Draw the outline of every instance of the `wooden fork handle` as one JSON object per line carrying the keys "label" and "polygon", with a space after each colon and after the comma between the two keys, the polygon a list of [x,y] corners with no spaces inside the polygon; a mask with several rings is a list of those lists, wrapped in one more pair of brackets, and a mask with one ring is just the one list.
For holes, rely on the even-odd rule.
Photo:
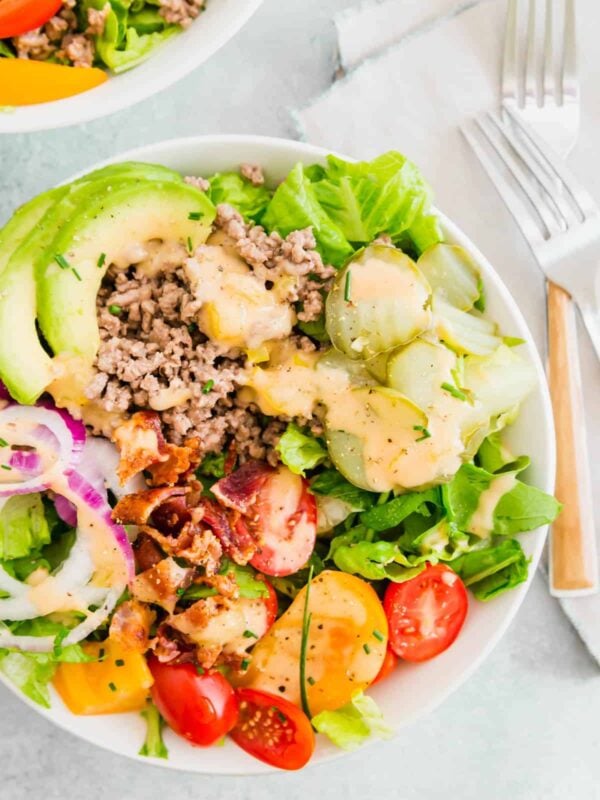
{"label": "wooden fork handle", "polygon": [[580,367],[578,348],[575,309],[568,293],[552,282],[548,282],[547,291],[549,359],[549,382],[555,422],[557,450],[556,496],[563,505],[562,511],[552,526],[550,552],[550,590],[556,596],[592,593],[598,589],[597,563],[590,472],[587,450]]}

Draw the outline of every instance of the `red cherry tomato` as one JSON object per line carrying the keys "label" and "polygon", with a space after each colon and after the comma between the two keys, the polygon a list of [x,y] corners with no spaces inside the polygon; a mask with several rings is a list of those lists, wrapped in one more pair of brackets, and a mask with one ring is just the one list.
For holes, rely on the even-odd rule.
{"label": "red cherry tomato", "polygon": [[166,721],[174,731],[195,745],[202,746],[209,746],[220,740],[236,724],[238,711],[238,702],[233,688],[219,672],[211,670],[199,675],[195,666],[189,663],[171,665],[162,663],[152,656],[148,662],[154,681],[151,691],[153,701]]}
{"label": "red cherry tomato", "polygon": [[43,25],[58,12],[62,4],[62,0],[0,0],[0,38],[19,36]]}
{"label": "red cherry tomato", "polygon": [[394,671],[398,664],[399,660],[398,656],[388,647],[381,667],[379,672],[371,684],[373,685],[384,680]]}
{"label": "red cherry tomato", "polygon": [[441,653],[453,643],[461,629],[466,616],[468,605],[467,593],[463,582],[453,570],[443,564],[428,565],[424,571],[412,579],[401,583],[390,583],[384,596],[384,608],[389,622],[389,645],[396,655],[405,660],[416,662],[427,660]]}
{"label": "red cherry tomato", "polygon": [[309,761],[315,748],[315,738],[311,724],[307,716],[296,706],[288,701],[265,692],[252,689],[239,689],[237,693],[239,701],[239,720],[230,735],[241,748],[255,757],[273,766],[289,770],[300,769]]}
{"label": "red cherry tomato", "polygon": [[268,575],[277,576],[285,576],[296,572],[306,564],[314,548],[316,536],[317,509],[315,497],[308,492],[308,482],[285,467],[280,467],[269,476],[260,490],[255,504],[252,509],[252,521],[249,525],[259,542],[259,550],[250,562],[258,570]]}
{"label": "red cherry tomato", "polygon": [[264,581],[266,587],[269,593],[268,597],[263,598],[267,611],[267,630],[271,627],[277,618],[278,608],[278,600],[277,595],[272,585],[268,581]]}

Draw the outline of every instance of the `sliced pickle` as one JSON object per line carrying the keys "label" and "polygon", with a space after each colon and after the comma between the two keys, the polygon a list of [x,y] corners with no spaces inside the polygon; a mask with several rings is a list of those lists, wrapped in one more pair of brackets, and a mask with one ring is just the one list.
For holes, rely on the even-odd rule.
{"label": "sliced pickle", "polygon": [[502,343],[502,339],[496,333],[496,325],[490,321],[473,313],[466,312],[452,306],[436,293],[433,302],[433,307],[435,318],[435,325],[438,336],[452,349],[459,354],[485,356],[491,355]]}
{"label": "sliced pickle", "polygon": [[414,262],[405,254],[393,247],[385,245],[372,245],[362,251],[340,271],[328,296],[326,307],[326,328],[334,346],[352,359],[367,359],[409,342],[431,326],[431,288]]}
{"label": "sliced pickle", "polygon": [[455,384],[453,373],[457,366],[457,355],[444,345],[421,339],[417,339],[406,346],[393,351],[390,355],[387,364],[387,384],[407,397],[423,410],[434,407],[444,391],[441,387],[445,383]]}
{"label": "sliced pickle", "polygon": [[428,248],[419,258],[417,265],[428,281],[433,291],[451,305],[461,310],[466,311],[470,310],[478,299],[481,291],[481,277],[470,255],[460,246],[440,243]]}

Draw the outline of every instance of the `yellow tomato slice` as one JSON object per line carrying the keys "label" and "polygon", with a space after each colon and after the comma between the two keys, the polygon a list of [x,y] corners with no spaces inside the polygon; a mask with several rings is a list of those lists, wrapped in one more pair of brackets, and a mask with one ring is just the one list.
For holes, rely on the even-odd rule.
{"label": "yellow tomato slice", "polygon": [[[347,703],[355,693],[368,687],[377,676],[385,658],[388,632],[387,620],[381,603],[371,585],[356,577],[342,572],[324,571],[312,581],[309,598],[309,610],[311,616],[306,659],[307,693],[311,714],[316,714],[325,709],[335,709]],[[238,680],[239,684],[272,693],[300,705],[300,686],[299,671],[303,616],[306,592],[306,587],[297,596],[290,607],[253,649],[249,670]]]}
{"label": "yellow tomato slice", "polygon": [[153,680],[145,658],[142,653],[123,647],[110,639],[104,642],[84,644],[85,653],[99,660],[85,663],[62,663],[58,666],[53,680],[54,686],[65,704],[72,713],[80,715],[92,715],[118,713],[142,709],[146,703]]}
{"label": "yellow tomato slice", "polygon": [[65,98],[87,91],[105,82],[109,77],[103,70],[96,68],[80,68],[30,60],[1,58],[0,63],[0,105],[9,106],[22,106],[48,102]]}

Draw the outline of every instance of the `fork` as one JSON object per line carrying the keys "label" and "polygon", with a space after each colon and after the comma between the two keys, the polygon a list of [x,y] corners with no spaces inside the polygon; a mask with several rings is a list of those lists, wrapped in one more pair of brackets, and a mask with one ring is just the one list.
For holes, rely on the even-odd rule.
{"label": "fork", "polygon": [[462,126],[462,131],[520,228],[540,266],[549,280],[548,307],[549,376],[557,436],[557,466],[556,495],[565,507],[553,526],[550,553],[551,592],[556,596],[588,595],[599,590],[590,475],[585,433],[576,327],[570,296],[577,302],[597,352],[600,358],[600,317],[597,294],[600,282],[597,266],[600,260],[600,211],[586,190],[582,188],[560,159],[522,120],[519,113],[503,105],[504,120],[499,114],[488,112],[479,115],[469,124]]}

